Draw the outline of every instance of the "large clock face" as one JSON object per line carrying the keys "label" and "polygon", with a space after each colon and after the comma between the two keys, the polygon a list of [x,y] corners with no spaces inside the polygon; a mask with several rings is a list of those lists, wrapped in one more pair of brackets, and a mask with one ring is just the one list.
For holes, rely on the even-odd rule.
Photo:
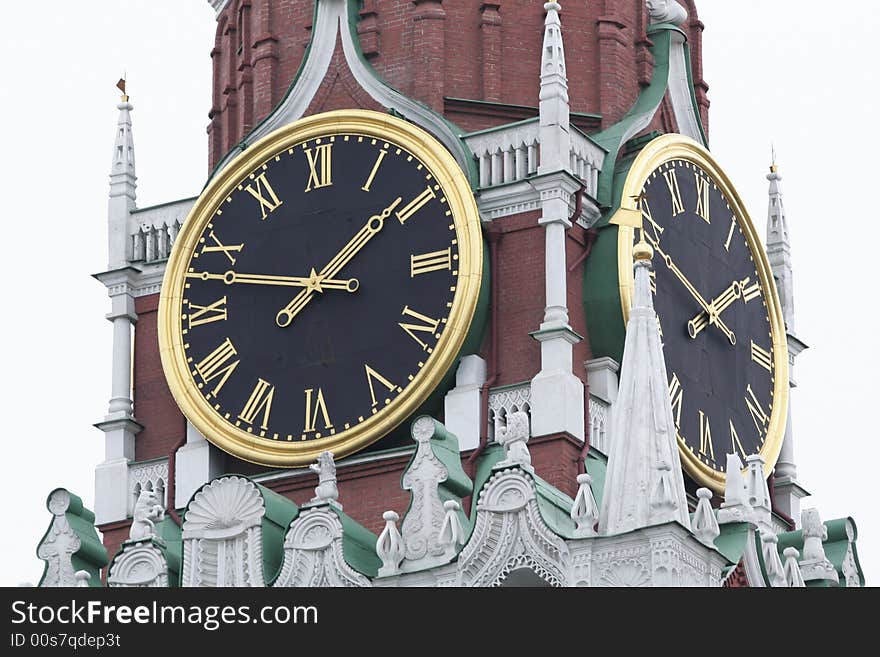
{"label": "large clock face", "polygon": [[265,139],[206,191],[186,222],[173,255],[163,294],[163,323],[172,346],[162,357],[179,404],[207,437],[243,459],[275,465],[301,465],[326,448],[340,457],[384,435],[422,403],[452,364],[468,330],[479,291],[482,265],[479,224],[469,189],[455,162],[428,136],[402,122],[369,112],[344,112],[312,117]]}
{"label": "large clock face", "polygon": [[[698,151],[684,151],[677,158],[671,152],[646,173],[637,204],[641,212],[644,238],[654,247],[651,287],[665,356],[670,400],[685,465],[699,481],[721,488],[728,454],[736,453],[744,463],[747,455],[761,453],[772,469],[781,441],[787,397],[787,362],[777,297],[765,258],[751,224],[729,184],[711,160]],[[634,230],[627,239],[639,239],[639,230]]]}

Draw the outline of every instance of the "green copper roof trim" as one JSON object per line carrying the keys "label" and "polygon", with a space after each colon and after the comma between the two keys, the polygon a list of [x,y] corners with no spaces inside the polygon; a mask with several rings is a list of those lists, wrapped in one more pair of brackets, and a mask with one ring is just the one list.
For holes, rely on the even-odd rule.
{"label": "green copper roof trim", "polygon": [[715,539],[714,543],[719,552],[732,564],[737,564],[742,558],[746,549],[750,524],[747,522],[737,522],[733,523],[727,523],[719,525],[720,531],[719,536]]}
{"label": "green copper roof trim", "polygon": [[[467,103],[480,106],[500,108],[510,108],[524,110],[534,111],[536,116],[524,120],[527,121],[538,119],[539,107],[533,106],[481,100],[456,97],[445,96],[444,100]],[[592,119],[602,119],[602,114],[569,111],[570,116]],[[498,127],[507,127],[515,124],[506,124]],[[471,134],[478,134],[484,131],[479,131]],[[488,132],[496,128],[490,128],[489,127]]]}
{"label": "green copper roof trim", "polygon": [[[130,211],[130,214],[138,214],[165,207],[197,200],[199,196],[193,196],[161,203],[141,208],[135,208]],[[150,459],[144,462],[159,460],[167,457],[159,457],[156,459]]]}
{"label": "green copper roof trim", "polygon": [[700,140],[703,146],[708,149],[709,145],[708,138],[706,134],[696,97],[690,48],[686,40],[684,47],[685,67],[687,72],[688,86],[692,105],[700,132]]}
{"label": "green copper roof trim", "polygon": [[489,134],[524,125],[537,122],[539,121],[539,117],[536,116],[510,123],[503,124],[463,134],[461,138],[465,138]]}
{"label": "green copper roof trim", "polygon": [[376,546],[378,537],[349,516],[336,506],[329,505],[329,509],[337,515],[343,527],[343,557],[349,566],[360,573],[371,578],[376,577],[381,564],[381,560],[376,553]]}
{"label": "green copper roof trim", "polygon": [[585,461],[585,467],[586,471],[592,478],[591,488],[594,496],[599,507],[601,510],[602,501],[604,494],[604,489],[607,467],[607,458],[591,449]]}
{"label": "green copper roof trim", "polygon": [[[60,487],[53,490],[47,497],[47,510],[52,497],[56,492],[63,491],[68,495],[69,502],[64,514],[66,520],[74,534],[80,539],[80,548],[71,556],[71,560],[74,572],[84,570],[90,574],[89,587],[101,587],[101,575],[100,571],[109,561],[108,554],[94,526],[95,517],[93,512],[84,506],[81,498],[68,490]],[[53,512],[52,521],[38,544],[37,551],[49,535],[56,517]],[[50,568],[47,561],[38,586],[42,586]]]}
{"label": "green copper roof trim", "polygon": [[[680,29],[674,26],[663,24],[654,26],[648,31],[653,44],[649,49],[654,57],[654,68],[651,82],[639,95],[634,104],[621,121],[594,135],[593,140],[608,151],[599,177],[597,199],[602,207],[611,207],[616,204],[612,191],[614,180],[615,163],[632,127],[645,120],[649,123],[663,99],[667,91],[670,66],[671,32],[676,31],[684,35]],[[597,222],[597,226],[604,225],[613,214],[613,211],[606,214]]]}
{"label": "green copper roof trim", "polygon": [[[847,517],[823,522],[827,530],[827,538],[823,543],[826,557],[834,566],[838,574],[839,586],[847,587],[846,577],[843,571],[843,566],[847,553],[851,548],[853,560],[859,580],[859,585],[863,587],[865,583],[864,573],[859,561],[856,543],[858,535],[856,524],[851,517]],[[786,547],[796,547],[802,558],[804,538],[802,530],[781,533],[778,538],[778,547],[781,555]],[[850,540],[850,530],[852,535]]]}

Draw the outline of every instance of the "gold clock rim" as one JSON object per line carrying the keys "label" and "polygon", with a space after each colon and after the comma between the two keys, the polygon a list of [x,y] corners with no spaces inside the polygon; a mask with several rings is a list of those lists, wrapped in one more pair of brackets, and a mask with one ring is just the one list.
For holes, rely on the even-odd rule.
{"label": "gold clock rim", "polygon": [[[710,175],[726,197],[746,240],[753,257],[767,304],[771,327],[774,357],[773,407],[765,441],[759,453],[765,459],[764,474],[766,479],[772,473],[782,448],[787,420],[789,384],[787,339],[780,301],[768,259],[746,207],[728,176],[710,153],[696,141],[683,135],[669,134],[658,137],[645,146],[634,161],[627,175],[621,195],[621,211],[639,213],[638,200],[649,175],[663,164],[672,160],[685,160],[699,166]],[[633,253],[634,228],[621,222],[618,226],[618,276],[621,307],[625,327],[628,322],[634,292]],[[694,455],[681,438],[676,436],[685,470],[699,483],[708,487],[717,493],[724,493],[726,473],[714,469],[702,462]]]}
{"label": "gold clock rim", "polygon": [[[185,220],[168,259],[160,294],[158,313],[158,333],[161,363],[172,395],[183,413],[210,442],[234,456],[256,464],[275,467],[302,467],[315,461],[320,452],[330,450],[338,459],[360,450],[384,436],[416,411],[437,387],[454,363],[465,341],[478,305],[483,273],[483,247],[479,214],[470,185],[456,161],[436,139],[423,129],[390,115],[368,110],[336,110],[303,118],[264,137],[234,159],[202,192]],[[441,338],[417,375],[392,402],[357,425],[334,435],[302,442],[265,439],[242,430],[222,420],[198,390],[189,370],[180,321],[186,269],[202,231],[233,188],[258,167],[289,147],[314,138],[347,133],[360,134],[390,143],[409,152],[426,167],[443,190],[455,229],[459,252],[456,291]]]}

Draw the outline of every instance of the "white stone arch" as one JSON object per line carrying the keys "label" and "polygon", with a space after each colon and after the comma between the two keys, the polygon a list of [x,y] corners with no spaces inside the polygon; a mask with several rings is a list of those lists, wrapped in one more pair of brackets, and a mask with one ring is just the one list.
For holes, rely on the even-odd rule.
{"label": "white stone arch", "polygon": [[545,523],[539,511],[533,479],[518,466],[510,469],[496,472],[485,485],[479,497],[475,527],[459,558],[458,581],[459,586],[476,587],[499,586],[515,571],[527,568],[550,585],[559,587],[567,585],[569,552],[564,540],[553,532]]}

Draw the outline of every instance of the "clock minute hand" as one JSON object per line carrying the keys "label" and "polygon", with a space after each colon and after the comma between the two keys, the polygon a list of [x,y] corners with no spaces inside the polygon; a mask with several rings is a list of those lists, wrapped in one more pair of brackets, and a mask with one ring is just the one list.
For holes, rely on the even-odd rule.
{"label": "clock minute hand", "polygon": [[235,272],[230,270],[222,274],[218,274],[207,272],[191,272],[186,275],[187,278],[203,280],[222,280],[226,285],[239,284],[256,284],[278,286],[311,288],[321,293],[324,289],[338,289],[353,292],[358,289],[359,283],[357,279],[322,279],[313,271],[311,276],[306,277],[281,276],[257,274],[246,274]]}
{"label": "clock minute hand", "polygon": [[[323,286],[323,281],[330,278],[340,271],[376,234],[382,230],[385,221],[403,199],[399,197],[379,214],[371,216],[366,223],[355,235],[333,258],[321,271],[318,276],[319,285]],[[312,299],[314,290],[307,288],[302,291],[276,315],[276,324],[283,328],[289,326],[295,317]]]}
{"label": "clock minute hand", "polygon": [[666,265],[682,283],[702,308],[705,312],[726,336],[732,345],[736,345],[736,339],[735,335],[717,314],[713,306],[704,299],[693,285],[675,264],[669,255],[657,247],[657,252],[661,255]]}
{"label": "clock minute hand", "polygon": [[717,323],[720,319],[720,314],[730,306],[733,302],[742,297],[743,288],[751,278],[747,277],[739,281],[733,281],[730,286],[717,296],[710,304],[714,312],[709,314],[701,312],[694,316],[688,323],[688,333],[693,340],[708,324]]}

